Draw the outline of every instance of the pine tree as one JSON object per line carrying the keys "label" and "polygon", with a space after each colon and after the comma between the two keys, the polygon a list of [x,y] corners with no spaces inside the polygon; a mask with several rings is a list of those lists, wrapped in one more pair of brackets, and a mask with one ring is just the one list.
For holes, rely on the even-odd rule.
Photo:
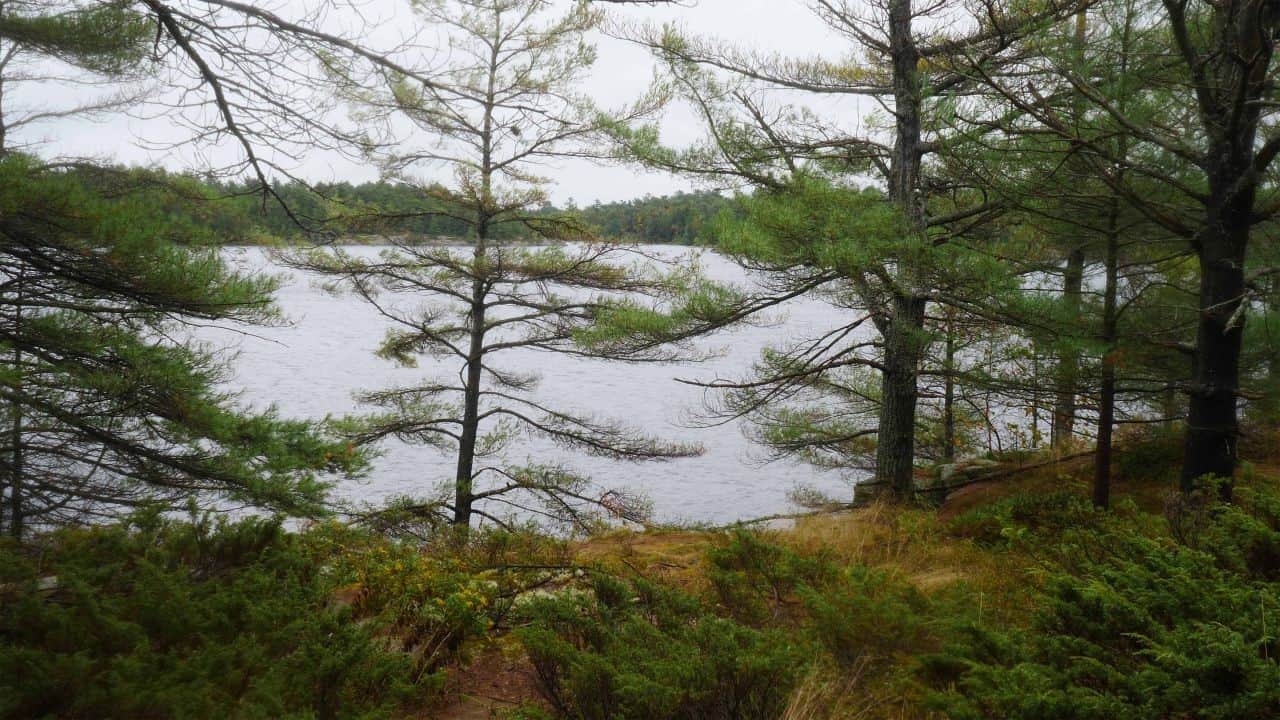
{"label": "pine tree", "polygon": [[[952,19],[926,32],[924,18],[961,10],[944,3],[921,9],[908,0],[873,3],[820,2],[814,7],[822,19],[855,47],[855,53],[838,59],[769,57],[687,36],[670,27],[630,33],[664,60],[677,93],[703,117],[709,131],[706,143],[677,152],[659,145],[653,128],[623,128],[616,133],[630,156],[649,165],[717,180],[742,180],[757,188],[767,217],[751,231],[731,230],[757,238],[777,229],[776,241],[733,253],[746,267],[773,274],[779,296],[822,288],[854,312],[831,335],[780,351],[781,368],[767,360],[758,378],[716,386],[732,389],[775,387],[762,397],[786,396],[787,388],[825,383],[828,375],[856,364],[874,371],[878,387],[869,393],[864,378],[843,396],[875,407],[874,422],[843,417],[827,430],[811,425],[793,441],[834,444],[846,438],[875,454],[873,485],[901,500],[913,495],[921,369],[930,351],[939,317],[930,317],[929,308],[944,296],[943,289],[974,280],[960,277],[972,269],[962,247],[952,242],[997,216],[1001,208],[983,199],[981,190],[952,183],[932,160],[951,140],[946,121],[973,83],[958,59],[977,56],[986,65],[1000,65],[1017,38],[1074,10],[1073,5],[1053,3],[1032,8],[1013,3],[987,3],[969,20],[970,33],[951,33]],[[886,104],[889,116],[868,129],[850,130],[834,118],[767,100],[774,88],[819,97],[873,98]],[[869,176],[883,191],[877,202],[868,202]],[[835,256],[821,257],[837,237],[847,248]],[[872,326],[879,340],[867,343],[855,329]],[[878,205],[893,207],[897,219],[888,223]],[[866,223],[840,213],[869,213]],[[789,194],[793,211],[778,203]],[[790,364],[804,355],[800,368]]]}
{"label": "pine tree", "polygon": [[[1182,480],[1183,490],[1192,491],[1202,476],[1232,477],[1235,468],[1244,326],[1254,292],[1248,284],[1248,248],[1256,226],[1274,220],[1277,206],[1267,182],[1280,149],[1280,138],[1271,131],[1276,109],[1267,99],[1276,82],[1275,44],[1280,15],[1269,1],[1216,4],[1172,1],[1136,4],[1134,31],[1162,48],[1174,48],[1176,62],[1160,64],[1147,79],[1158,76],[1168,112],[1154,112],[1151,103],[1130,104],[1091,75],[1063,66],[1056,68],[1074,93],[1085,99],[1094,114],[1106,117],[1131,139],[1118,145],[1107,137],[1081,138],[1070,119],[1043,106],[1044,95],[1035,96],[1010,82],[1002,93],[1016,109],[1065,141],[1078,143],[1101,164],[1126,170],[1121,176],[1098,174],[1118,196],[1165,231],[1183,238],[1199,260],[1199,316],[1192,375],[1187,387],[1189,402]],[[1164,188],[1157,193],[1149,189],[1153,181]]]}
{"label": "pine tree", "polygon": [[[1108,505],[1114,428],[1122,421],[1141,421],[1138,415],[1177,386],[1176,349],[1185,338],[1187,303],[1179,302],[1177,290],[1188,291],[1180,276],[1188,255],[1177,238],[1135,206],[1126,193],[1135,193],[1174,209],[1181,200],[1158,182],[1131,174],[1130,163],[1138,141],[1131,130],[1088,100],[1087,91],[1112,98],[1116,110],[1131,117],[1166,117],[1178,114],[1180,97],[1163,89],[1160,79],[1167,72],[1158,52],[1159,40],[1143,27],[1140,2],[1097,3],[1071,27],[1065,24],[1028,39],[1027,60],[985,77],[995,92],[981,112],[970,112],[965,120],[980,129],[979,151],[955,159],[954,166],[972,174],[970,182],[988,189],[1012,210],[1006,220],[1041,246],[1038,252],[1005,252],[1029,277],[1022,306],[1002,309],[1018,332],[1051,349],[1058,362],[1054,431],[1083,430],[1074,422],[1078,413],[1095,419],[1094,503]],[[1035,393],[1043,378],[991,377],[988,382],[1007,393]],[[1060,278],[1061,296],[1045,303],[1045,277]],[[1090,78],[1090,91],[1074,88],[1072,78]],[[1029,82],[1038,101],[1022,90]],[[1170,168],[1177,168],[1177,158],[1167,158]],[[1078,408],[1075,397],[1089,398]]]}
{"label": "pine tree", "polygon": [[[154,174],[121,172],[85,165],[55,167],[10,149],[0,160],[0,394],[7,426],[0,441],[0,521],[8,534],[20,538],[32,527],[111,517],[128,508],[153,503],[175,507],[194,501],[227,507],[249,505],[302,514],[323,513],[324,472],[357,467],[360,458],[343,445],[324,438],[311,424],[279,420],[273,413],[243,414],[220,387],[226,370],[209,350],[183,337],[191,324],[214,322],[253,324],[273,321],[270,279],[231,274],[201,227],[171,218],[174,200],[188,205],[203,195],[198,187],[179,187]],[[144,17],[117,3],[56,6],[8,1],[0,11],[0,41],[7,43],[10,61],[18,52],[50,58],[106,81],[125,71],[137,72],[152,33]]]}
{"label": "pine tree", "polygon": [[129,176],[88,168],[73,172],[53,170],[28,157],[13,153],[0,162],[0,396],[7,408],[8,426],[0,443],[7,531],[17,537],[30,527],[114,516],[123,509],[156,502],[178,508],[190,500],[219,507],[249,505],[308,516],[323,512],[324,473],[356,467],[359,459],[345,444],[323,438],[310,423],[281,420],[271,412],[250,415],[236,409],[234,398],[220,388],[226,369],[206,347],[183,338],[189,325],[217,322],[258,324],[275,320],[269,299],[274,283],[267,278],[238,276],[228,271],[214,246],[200,245],[200,228],[170,221],[163,209],[163,187],[144,174]]}
{"label": "pine tree", "polygon": [[[660,362],[676,355],[642,338],[588,336],[601,313],[626,313],[638,297],[665,298],[697,281],[686,274],[663,277],[635,265],[644,256],[597,242],[536,246],[510,240],[513,228],[537,242],[585,238],[573,219],[544,213],[546,179],[532,174],[548,158],[584,153],[582,142],[594,132],[598,120],[574,87],[595,56],[583,37],[599,19],[584,3],[557,17],[545,0],[449,0],[414,5],[423,20],[447,35],[452,51],[449,68],[437,71],[430,86],[391,72],[363,78],[332,69],[345,94],[365,118],[393,125],[396,119],[408,119],[426,143],[418,147],[379,140],[396,151],[378,156],[387,172],[407,183],[421,167],[439,166],[454,174],[452,184],[418,183],[426,203],[419,214],[451,217],[469,227],[468,248],[424,246],[401,240],[374,260],[334,250],[294,256],[289,263],[333,279],[376,307],[392,326],[379,354],[404,365],[414,365],[422,354],[458,363],[457,380],[436,380],[414,387],[364,393],[361,399],[379,410],[352,430],[360,444],[391,437],[434,446],[456,457],[456,472],[440,497],[425,508],[465,528],[475,516],[502,523],[493,506],[529,510],[576,523],[593,504],[617,507],[613,494],[599,495],[577,474],[558,462],[513,466],[502,454],[519,436],[531,434],[583,452],[629,461],[660,460],[697,454],[697,447],[657,441],[618,423],[560,411],[532,396],[537,377],[500,366],[501,357],[519,349],[598,359]],[[409,308],[396,295],[428,304]]]}
{"label": "pine tree", "polygon": [[[119,89],[145,73],[150,29],[144,17],[117,3],[79,5],[23,0],[0,1],[0,151],[28,148],[37,139],[28,135],[30,128],[71,117],[96,117],[134,105],[143,94],[137,88]],[[52,84],[75,83],[77,99],[62,105],[51,104],[40,90]]]}

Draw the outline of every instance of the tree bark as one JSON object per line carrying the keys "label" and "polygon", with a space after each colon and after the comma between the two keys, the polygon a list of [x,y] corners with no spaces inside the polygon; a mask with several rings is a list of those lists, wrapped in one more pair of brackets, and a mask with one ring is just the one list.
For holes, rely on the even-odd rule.
{"label": "tree bark", "polygon": [[[1061,448],[1069,445],[1073,437],[1076,412],[1079,368],[1079,352],[1074,348],[1065,348],[1060,351],[1057,374],[1055,406],[1051,430],[1051,445],[1055,448]],[[1086,259],[1084,245],[1078,245],[1069,252],[1063,278],[1063,294],[1072,334],[1079,325],[1085,263]],[[1077,63],[1083,68],[1086,60],[1087,44],[1087,10],[1081,10],[1076,16],[1073,44]],[[1074,96],[1073,115],[1078,126],[1083,123],[1087,108],[1086,98],[1079,91]]]}
{"label": "tree bark", "polygon": [[1101,339],[1104,347],[1101,370],[1098,420],[1092,498],[1094,506],[1100,508],[1109,507],[1110,499],[1116,390],[1116,342],[1118,334],[1117,304],[1119,239],[1117,230],[1118,212],[1117,200],[1113,200],[1110,215],[1105,257],[1105,281]]}
{"label": "tree bark", "polygon": [[[15,401],[11,407],[11,441],[13,445],[11,461],[12,465],[10,480],[10,516],[9,531],[11,536],[20,540],[25,530],[25,510],[23,500],[25,489],[23,439],[23,414],[21,405]],[[21,357],[20,351],[14,350],[15,367],[20,369]]]}
{"label": "tree bark", "polygon": [[877,480],[887,484],[896,499],[903,500],[911,498],[914,491],[914,442],[918,389],[918,370],[924,345],[922,341],[925,300],[918,298],[896,297],[894,301],[894,316],[885,335],[885,368],[882,375],[882,392],[879,437],[877,449]]}
{"label": "tree bark", "polygon": [[1199,298],[1200,313],[1192,381],[1189,394],[1189,406],[1181,482],[1183,490],[1189,492],[1196,488],[1197,481],[1208,475],[1222,479],[1221,494],[1228,501],[1237,460],[1239,367],[1243,339],[1245,279],[1244,266],[1254,195],[1253,190],[1246,190],[1229,199],[1222,181],[1215,183],[1206,223],[1196,240],[1201,271]]}
{"label": "tree bark", "polygon": [[1161,395],[1161,413],[1165,425],[1171,427],[1177,423],[1179,419],[1179,408],[1178,397],[1179,395],[1177,387],[1171,384],[1163,389]]}
{"label": "tree bark", "polygon": [[[464,527],[470,526],[474,496],[474,461],[479,428],[479,406],[483,369],[483,349],[485,334],[485,285],[483,279],[477,277],[473,281],[470,315],[471,331],[464,386],[464,409],[455,480],[453,525]],[[477,244],[474,254],[474,259],[477,270],[483,260],[486,249],[482,238]]]}
{"label": "tree bark", "polygon": [[943,429],[943,449],[942,456],[944,460],[949,462],[955,459],[956,449],[955,400],[955,370],[956,340],[954,324],[956,312],[952,309],[948,309],[947,315],[944,368]]}
{"label": "tree bark", "polygon": [[[1059,352],[1056,375],[1055,403],[1051,429],[1051,445],[1056,448],[1068,446],[1073,437],[1077,404],[1079,365],[1078,351],[1073,348],[1064,348]],[[1069,319],[1073,324],[1079,320],[1085,260],[1084,247],[1078,247],[1069,252],[1063,278],[1063,296],[1068,312]]]}
{"label": "tree bark", "polygon": [[1175,0],[1163,0],[1176,48],[1192,74],[1204,144],[1201,162],[1206,180],[1205,223],[1192,239],[1201,270],[1197,343],[1191,384],[1181,483],[1183,491],[1192,492],[1201,478],[1211,476],[1222,479],[1220,490],[1223,500],[1230,500],[1237,455],[1238,425],[1237,410],[1246,289],[1244,266],[1258,187],[1276,156],[1273,136],[1260,149],[1258,140],[1263,111],[1274,92],[1272,66],[1280,17],[1273,0],[1247,0],[1209,5],[1211,14],[1200,24],[1188,17],[1186,5]]}
{"label": "tree bark", "polygon": [[[9,534],[20,541],[25,531],[25,513],[23,493],[25,492],[25,462],[23,444],[23,409],[21,404],[15,399],[10,408],[10,440],[12,444],[10,480],[10,503]],[[24,300],[22,286],[25,278],[23,272],[19,271],[16,278],[17,286],[14,318],[15,322],[15,341],[12,358],[14,372],[18,374],[17,389],[15,396],[20,394],[22,389],[22,353],[16,340],[21,334],[23,319],[23,310],[22,305]]]}
{"label": "tree bark", "polygon": [[[455,480],[455,503],[453,524],[458,527],[469,528],[474,502],[474,459],[479,430],[479,401],[482,387],[487,294],[489,287],[484,277],[493,203],[492,191],[494,139],[493,130],[501,41],[494,37],[489,44],[486,94],[480,140],[480,183],[475,222],[476,245],[473,254],[473,276],[469,318],[470,332],[464,389],[464,413]],[[501,34],[500,21],[495,19],[494,34]]]}
{"label": "tree bark", "polygon": [[[900,266],[895,269],[895,286],[891,292],[890,315],[881,323],[884,340],[884,362],[875,477],[878,485],[890,488],[895,500],[907,500],[913,496],[914,440],[919,365],[927,342],[924,324],[926,301],[917,290],[918,281],[913,268]],[[903,213],[906,231],[923,241],[926,227],[924,210],[920,196],[921,158],[921,85],[918,66],[920,56],[912,32],[912,0],[892,0],[889,5],[889,29],[892,63],[896,135],[891,158],[888,197]]]}

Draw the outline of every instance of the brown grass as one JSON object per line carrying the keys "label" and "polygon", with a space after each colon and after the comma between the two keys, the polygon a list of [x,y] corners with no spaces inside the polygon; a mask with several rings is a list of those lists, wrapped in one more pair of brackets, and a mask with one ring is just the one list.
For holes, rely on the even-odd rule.
{"label": "brown grass", "polygon": [[879,569],[900,580],[910,583],[926,595],[953,591],[964,592],[993,621],[1015,621],[1025,616],[1027,609],[1022,599],[1031,580],[1029,572],[1035,565],[1033,559],[1011,552],[997,553],[949,533],[946,521],[935,511],[878,504],[850,512],[805,518],[791,531],[780,536],[780,540],[802,551],[831,553],[847,565],[860,564]]}
{"label": "brown grass", "polygon": [[588,539],[575,548],[575,560],[582,564],[596,564],[607,571],[624,576],[638,574],[688,590],[699,589],[705,585],[704,574],[706,552],[717,539],[715,534],[701,531],[667,530],[652,530],[641,532],[622,530]]}

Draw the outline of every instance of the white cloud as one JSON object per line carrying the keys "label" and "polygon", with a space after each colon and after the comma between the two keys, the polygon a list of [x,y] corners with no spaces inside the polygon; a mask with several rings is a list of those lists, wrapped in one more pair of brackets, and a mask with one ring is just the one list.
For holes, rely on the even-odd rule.
{"label": "white cloud", "polygon": [[[717,38],[760,51],[807,57],[819,52],[835,58],[848,52],[846,43],[822,23],[804,2],[771,0],[698,0],[695,5],[625,6],[609,10],[615,17],[635,22],[680,23],[688,32]],[[23,140],[42,141],[42,154],[102,157],[125,163],[157,164],[172,168],[195,168],[222,165],[238,155],[238,148],[224,138],[220,145],[203,142],[169,146],[188,137],[190,132],[162,113],[151,117],[112,116],[102,121],[68,120],[47,124],[32,130]],[[688,180],[628,167],[602,167],[582,161],[567,161],[545,173],[555,179],[554,198],[560,203],[572,197],[579,205],[692,189]],[[619,106],[639,96],[647,86],[655,66],[645,49],[601,34],[596,40],[600,56],[584,89],[603,106]],[[295,159],[277,155],[273,158],[312,181],[347,180],[358,182],[376,177],[376,169],[330,152],[313,151]],[[363,17],[380,23],[377,39],[391,40],[404,31],[405,14],[401,0],[367,0],[359,6]],[[701,136],[702,129],[692,114],[676,109],[663,123],[664,138],[673,143],[689,143]],[[69,102],[80,89],[48,83],[25,89],[27,103],[33,96],[53,104]],[[289,0],[295,7],[306,8],[309,2]],[[555,0],[566,5],[571,0]]]}

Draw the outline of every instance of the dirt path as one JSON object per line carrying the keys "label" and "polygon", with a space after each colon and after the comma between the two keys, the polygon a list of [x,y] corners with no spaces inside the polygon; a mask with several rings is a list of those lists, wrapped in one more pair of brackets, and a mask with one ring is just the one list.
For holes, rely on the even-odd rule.
{"label": "dirt path", "polygon": [[413,717],[424,720],[490,720],[527,703],[536,703],[538,699],[534,671],[527,659],[521,656],[510,657],[511,651],[497,646],[486,650],[464,669],[455,674],[456,689],[449,695],[455,699],[453,703]]}

